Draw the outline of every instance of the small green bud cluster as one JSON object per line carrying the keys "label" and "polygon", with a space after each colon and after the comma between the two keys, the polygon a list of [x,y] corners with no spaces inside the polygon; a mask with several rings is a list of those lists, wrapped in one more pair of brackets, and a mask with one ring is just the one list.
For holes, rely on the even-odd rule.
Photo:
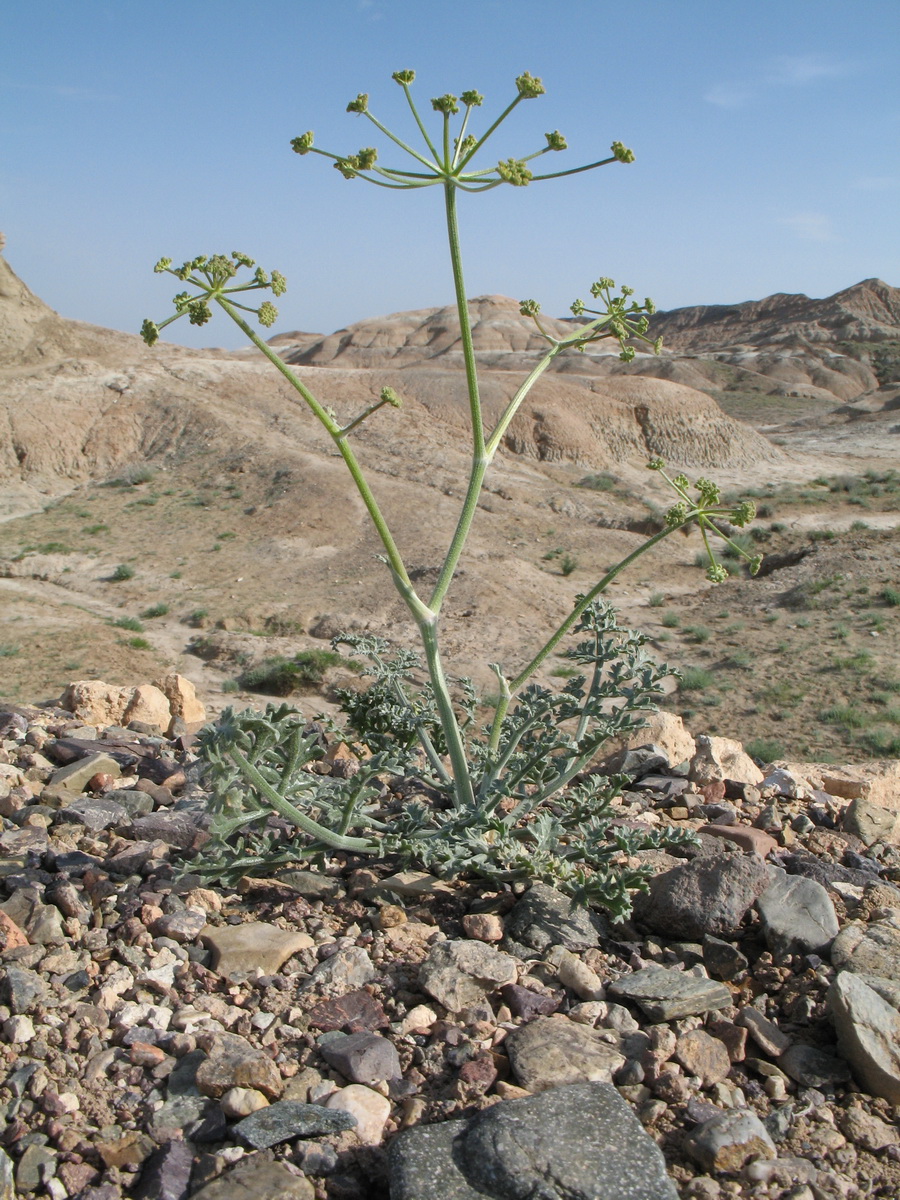
{"label": "small green bud cluster", "polygon": [[716,557],[710,541],[710,533],[723,541],[747,562],[750,574],[755,575],[759,570],[763,555],[751,556],[714,522],[718,519],[726,519],[741,528],[755,517],[755,505],[750,501],[745,501],[730,509],[722,507],[720,487],[704,477],[698,478],[692,486],[696,496],[692,498],[689,493],[692,487],[688,478],[683,472],[670,479],[666,473],[664,461],[659,457],[652,457],[647,465],[649,469],[659,472],[668,485],[677,493],[679,500],[666,512],[665,521],[668,529],[675,529],[694,522],[700,529],[709,563],[705,576],[711,583],[718,584],[728,579],[728,571]]}
{"label": "small green bud cluster", "polygon": [[539,314],[541,307],[539,303],[534,299],[525,300],[520,303],[520,315],[527,317],[535,317]]}
{"label": "small green bud cluster", "polygon": [[391,386],[386,386],[381,389],[380,396],[381,401],[388,404],[393,407],[398,409],[402,407],[402,399]]}
{"label": "small green bud cluster", "polygon": [[553,151],[561,151],[567,149],[567,142],[564,136],[557,130],[545,134],[549,149]]}
{"label": "small green bud cluster", "polygon": [[448,93],[431,100],[432,108],[447,115],[455,114],[459,111],[458,98]]}
{"label": "small green bud cluster", "polygon": [[631,163],[635,161],[635,156],[632,150],[625,147],[623,143],[619,141],[614,141],[610,147],[613,155],[618,161],[625,163]]}
{"label": "small green bud cluster", "polygon": [[462,91],[460,99],[468,108],[479,107],[483,104],[484,97],[478,92],[474,90]]}
{"label": "small green bud cluster", "polygon": [[294,151],[300,155],[304,155],[308,153],[313,149],[314,139],[313,131],[310,130],[303,134],[292,139],[291,144]]}
{"label": "small green bud cluster", "polygon": [[520,97],[524,99],[536,98],[541,95],[545,94],[545,89],[540,78],[533,77],[528,71],[516,78],[516,86]]}
{"label": "small green bud cluster", "polygon": [[392,77],[394,81],[403,86],[408,86],[414,82],[416,74],[414,70],[403,70],[392,73]]}
{"label": "small green bud cluster", "polygon": [[[256,265],[255,260],[240,252],[234,250],[230,256],[221,254],[209,256],[201,255],[186,261],[179,267],[173,268],[171,259],[164,257],[157,262],[154,269],[158,273],[168,273],[198,290],[193,293],[184,290],[173,296],[174,314],[158,324],[148,319],[142,323],[141,336],[149,347],[159,341],[160,329],[183,316],[187,316],[190,324],[202,327],[213,317],[210,301],[216,301],[254,314],[264,327],[271,327],[278,318],[278,309],[267,299],[257,308],[251,308],[232,299],[235,294],[263,289],[270,290],[276,297],[285,293],[287,285],[284,275],[276,270],[269,273]],[[227,287],[241,269],[253,270],[253,276],[250,282]]]}
{"label": "small green bud cluster", "polygon": [[531,181],[533,176],[525,160],[510,159],[499,162],[496,169],[500,178],[514,186],[527,186]]}
{"label": "small green bud cluster", "polygon": [[368,112],[368,94],[360,93],[355,99],[348,103],[346,111],[361,114]]}
{"label": "small green bud cluster", "polygon": [[621,287],[619,296],[612,296],[615,283],[610,277],[601,277],[589,286],[592,298],[602,300],[606,306],[601,309],[589,309],[583,300],[577,298],[569,308],[574,316],[590,315],[597,318],[587,326],[576,342],[578,348],[583,350],[590,342],[610,337],[616,338],[620,345],[620,359],[625,362],[633,361],[636,352],[634,346],[627,344],[630,339],[636,338],[652,346],[654,353],[659,354],[662,347],[662,337],[652,341],[646,336],[649,325],[648,315],[656,311],[653,301],[646,297],[642,304],[630,299],[634,294],[634,289],[627,286]]}

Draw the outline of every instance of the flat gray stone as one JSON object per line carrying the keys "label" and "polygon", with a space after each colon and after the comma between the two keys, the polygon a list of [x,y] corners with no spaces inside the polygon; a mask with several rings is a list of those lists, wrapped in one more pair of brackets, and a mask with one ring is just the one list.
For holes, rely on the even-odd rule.
{"label": "flat gray stone", "polygon": [[392,1042],[386,1038],[366,1030],[323,1042],[319,1048],[323,1058],[351,1082],[370,1086],[375,1083],[398,1079],[403,1075],[398,1053]]}
{"label": "flat gray stone", "polygon": [[0,974],[0,1000],[9,1007],[12,1014],[17,1015],[23,1014],[47,996],[48,986],[44,979],[36,971],[9,965]]}
{"label": "flat gray stone", "polygon": [[259,1155],[252,1155],[192,1195],[191,1200],[314,1200],[315,1192],[314,1186],[305,1176],[293,1174],[283,1163],[271,1161]]}
{"label": "flat gray stone", "polygon": [[702,941],[704,937],[735,933],[745,914],[769,885],[768,869],[759,856],[734,853],[721,853],[698,857],[650,879],[649,892],[636,895],[634,912],[637,919],[656,933],[682,940]]}
{"label": "flat gray stone", "polygon": [[609,1031],[600,1031],[565,1018],[541,1017],[511,1032],[503,1043],[514,1073],[521,1086],[533,1092],[539,1092],[562,1085],[598,1081],[610,1083],[615,1072],[625,1064],[626,1056],[619,1051],[618,1038],[608,1041]]}
{"label": "flat gray stone", "polygon": [[574,952],[598,946],[600,936],[605,930],[605,924],[600,916],[573,902],[571,898],[544,883],[534,883],[508,914],[505,921],[505,935],[515,943],[541,954],[558,944]]}
{"label": "flat gray stone", "polygon": [[536,1096],[501,1102],[470,1119],[410,1130],[394,1140],[389,1159],[391,1200],[599,1200],[676,1200],[678,1192],[667,1176],[663,1155],[613,1086],[596,1081],[556,1088]]}
{"label": "flat gray stone", "polygon": [[896,831],[900,822],[897,812],[878,806],[863,798],[856,798],[843,813],[842,826],[843,830],[856,836],[868,847],[880,841],[889,842],[896,841]]}
{"label": "flat gray stone", "polygon": [[900,928],[889,921],[879,921],[868,924],[860,922],[852,922],[845,926],[836,937],[831,948],[831,961],[838,969],[900,981]]}
{"label": "flat gray stone", "polygon": [[826,954],[839,931],[839,925],[833,905],[827,891],[821,884],[803,876],[789,876],[781,868],[769,867],[773,877],[769,887],[758,897],[757,906],[767,944],[772,951],[780,954],[809,953]]}
{"label": "flat gray stone", "polygon": [[463,1008],[481,1002],[491,993],[506,984],[517,982],[518,974],[516,959],[479,941],[464,939],[454,939],[437,943],[420,966],[419,985],[430,995],[451,1012],[460,1012]]}
{"label": "flat gray stone", "polygon": [[356,1118],[344,1111],[328,1109],[320,1105],[303,1103],[298,1101],[282,1100],[257,1110],[236,1124],[233,1131],[243,1142],[257,1150],[265,1149],[296,1137],[310,1137],[338,1133],[356,1126]]}
{"label": "flat gray stone", "polygon": [[846,1082],[850,1077],[850,1070],[845,1060],[836,1057],[807,1044],[797,1043],[784,1052],[778,1059],[777,1066],[802,1086],[816,1088],[828,1087],[837,1082]]}
{"label": "flat gray stone", "polygon": [[206,928],[202,941],[212,951],[212,969],[225,977],[236,971],[249,972],[258,967],[267,975],[276,974],[291,955],[314,945],[313,939],[305,932],[298,930],[286,930],[274,925],[262,922],[249,922],[238,925]]}
{"label": "flat gray stone", "polygon": [[609,995],[628,999],[638,1004],[652,1022],[667,1021],[726,1007],[732,1003],[731,993],[723,983],[657,966],[650,966],[619,979],[608,987]]}
{"label": "flat gray stone", "polygon": [[120,778],[122,774],[121,766],[117,760],[105,753],[93,753],[57,769],[50,778],[48,787],[55,789],[60,788],[72,792],[82,792],[94,775],[99,773],[108,775],[114,778]]}
{"label": "flat gray stone", "polygon": [[58,813],[61,822],[81,825],[95,832],[125,823],[128,819],[128,813],[124,806],[105,796],[76,795],[70,802],[59,808]]}
{"label": "flat gray stone", "polygon": [[839,1049],[850,1064],[855,1076],[867,1090],[895,1105],[900,1104],[900,1013],[859,976],[850,971],[843,971],[835,978],[828,991],[828,1000],[838,1038]]}

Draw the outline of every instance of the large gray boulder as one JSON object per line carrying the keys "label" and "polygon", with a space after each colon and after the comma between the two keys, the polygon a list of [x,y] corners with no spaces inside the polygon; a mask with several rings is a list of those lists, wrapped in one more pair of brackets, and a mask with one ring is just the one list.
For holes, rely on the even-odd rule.
{"label": "large gray boulder", "polygon": [[612,1085],[598,1082],[559,1087],[535,1096],[502,1102],[469,1119],[411,1129],[394,1140],[388,1160],[391,1200],[539,1200],[677,1200],[677,1189],[668,1177],[662,1153]]}

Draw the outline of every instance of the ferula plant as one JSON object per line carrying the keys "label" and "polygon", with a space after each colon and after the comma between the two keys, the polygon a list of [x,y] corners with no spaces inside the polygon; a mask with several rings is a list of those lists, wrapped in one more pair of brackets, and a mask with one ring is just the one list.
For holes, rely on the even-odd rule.
{"label": "ferula plant", "polygon": [[[430,594],[417,589],[353,449],[352,433],[383,407],[401,408],[401,400],[390,384],[360,413],[339,420],[247,322],[247,313],[269,328],[278,316],[271,298],[247,304],[252,292],[281,296],[287,285],[282,273],[265,271],[244,253],[200,255],[176,267],[165,257],[155,267],[183,283],[167,320],[143,323],[142,336],[152,346],[165,326],[183,316],[200,326],[220,307],[284,376],[334,441],[382,543],[382,558],[419,631],[422,656],[374,637],[334,639],[369,661],[374,682],[365,693],[344,693],[345,736],[359,746],[359,770],[345,778],[317,774],[311,767],[323,751],[316,732],[288,705],[270,705],[266,712],[228,710],[201,734],[201,752],[208,765],[213,822],[202,868],[209,877],[229,880],[246,872],[337,851],[358,855],[387,856],[449,877],[471,873],[498,882],[538,878],[621,917],[630,910],[629,892],[644,884],[645,874],[632,856],[638,849],[677,841],[677,835],[636,831],[614,822],[611,804],[622,782],[586,772],[603,744],[637,726],[660,694],[668,672],[646,656],[643,638],[620,628],[602,593],[625,567],[678,529],[700,526],[714,583],[728,574],[713,552],[714,540],[753,518],[753,505],[725,506],[714,483],[666,475],[662,461],[650,462],[676,494],[663,527],[587,589],[525,665],[513,676],[500,664],[490,664],[499,685],[492,717],[480,722],[472,685],[448,678],[440,651],[441,613],[471,529],[485,476],[514,417],[535,383],[560,355],[606,341],[617,342],[622,360],[631,360],[640,341],[660,350],[647,336],[654,305],[602,276],[590,285],[590,301],[575,300],[571,312],[582,321],[561,337],[549,331],[534,300],[522,301],[521,314],[532,320],[547,349],[490,429],[485,425],[465,287],[458,218],[459,195],[531,185],[635,159],[631,150],[615,140],[608,156],[579,167],[541,173],[539,161],[568,147],[557,130],[533,153],[483,166],[492,136],[520,105],[545,93],[541,80],[525,72],[516,79],[513,97],[494,120],[479,121],[483,98],[476,90],[433,98],[433,129],[412,98],[413,70],[393,74],[409,106],[415,145],[383,125],[362,93],[346,106],[381,134],[404,165],[384,165],[374,146],[341,156],[318,147],[310,130],[290,143],[297,155],[325,157],[347,179],[395,190],[440,188],[460,330],[470,417],[471,466],[456,526]],[[575,641],[563,652],[580,669],[558,693],[533,682],[539,666],[570,634]]]}

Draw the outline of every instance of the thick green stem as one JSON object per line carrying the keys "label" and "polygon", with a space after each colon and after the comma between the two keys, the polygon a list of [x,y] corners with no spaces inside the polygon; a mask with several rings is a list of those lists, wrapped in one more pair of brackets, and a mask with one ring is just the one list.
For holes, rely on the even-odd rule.
{"label": "thick green stem", "polygon": [[419,621],[419,628],[441,725],[447,741],[447,746],[454,777],[454,806],[459,809],[473,810],[475,806],[475,796],[462,737],[453,707],[448,684],[444,673],[439,651],[437,633],[437,619],[436,614],[431,621]]}

